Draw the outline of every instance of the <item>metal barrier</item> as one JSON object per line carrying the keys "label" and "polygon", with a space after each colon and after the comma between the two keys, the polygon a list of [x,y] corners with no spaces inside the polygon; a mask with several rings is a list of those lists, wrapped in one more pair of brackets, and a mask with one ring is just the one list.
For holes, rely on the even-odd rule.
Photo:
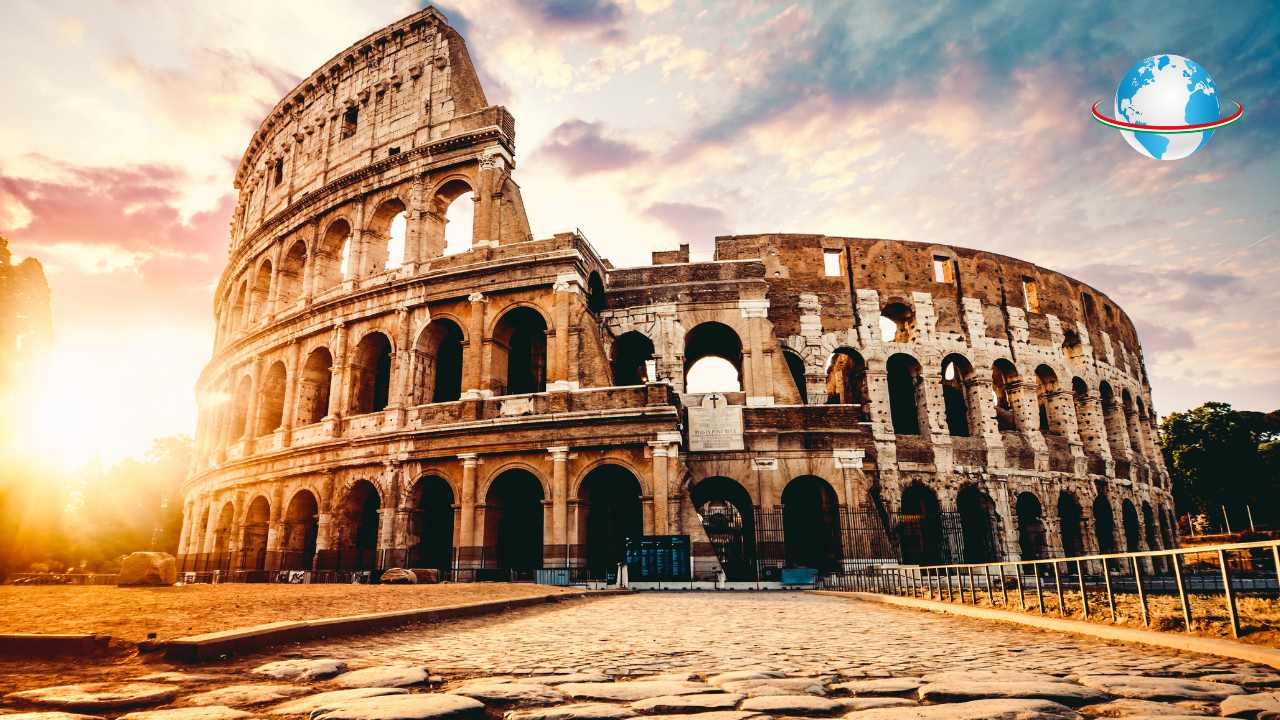
{"label": "metal barrier", "polygon": [[[823,589],[882,593],[977,605],[981,593],[991,605],[1011,607],[1011,596],[1015,591],[1021,610],[1028,610],[1028,596],[1034,592],[1038,612],[1046,613],[1045,593],[1056,595],[1059,615],[1067,616],[1066,592],[1079,593],[1083,619],[1091,618],[1090,592],[1104,592],[1111,621],[1117,622],[1116,596],[1131,593],[1136,595],[1143,623],[1150,628],[1149,595],[1174,595],[1178,597],[1184,630],[1191,633],[1194,617],[1192,594],[1222,594],[1234,638],[1242,633],[1236,598],[1242,594],[1280,596],[1280,540],[1161,550],[1019,561],[918,566],[876,566],[822,576],[817,585]],[[1208,563],[1194,556],[1210,556]]]}

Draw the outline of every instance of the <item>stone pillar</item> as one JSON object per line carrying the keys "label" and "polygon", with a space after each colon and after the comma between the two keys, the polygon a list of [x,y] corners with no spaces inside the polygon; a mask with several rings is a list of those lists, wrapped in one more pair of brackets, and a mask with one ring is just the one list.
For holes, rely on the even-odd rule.
{"label": "stone pillar", "polygon": [[549,379],[547,386],[548,391],[560,391],[577,389],[578,385],[577,379],[571,376],[570,351],[570,321],[572,306],[580,293],[580,279],[576,273],[565,273],[557,276],[554,286],[554,309],[553,313],[554,335],[549,344],[551,348],[548,373]]}
{"label": "stone pillar", "polygon": [[319,248],[319,225],[317,220],[307,224],[305,232],[310,236],[307,243],[309,249],[303,269],[302,287],[301,292],[304,304],[309,306],[315,293],[315,285],[317,281],[317,266],[318,260],[317,255]]}
{"label": "stone pillar", "polygon": [[[546,449],[552,461],[551,531],[549,535],[550,542],[544,550],[544,565],[558,564],[567,558],[569,540],[567,503],[569,492],[568,464],[569,446],[553,446]],[[546,550],[550,550],[549,557]]]}
{"label": "stone pillar", "polygon": [[411,183],[408,208],[406,214],[405,244],[404,251],[404,264],[409,265],[412,271],[416,272],[418,263],[424,260],[421,244],[422,232],[422,216],[426,214],[425,199],[425,178],[421,175],[417,175]]}
{"label": "stone pillar", "polygon": [[747,338],[742,338],[744,345],[743,352],[742,389],[746,395],[746,405],[751,406],[770,406],[774,404],[772,368],[772,347],[766,349],[763,324],[770,304],[767,299],[739,299],[740,312],[747,330]]}
{"label": "stone pillar", "polygon": [[653,535],[668,535],[668,515],[667,511],[668,499],[668,467],[669,443],[660,440],[650,442],[653,462],[652,471],[653,500],[655,507]]}
{"label": "stone pillar", "polygon": [[1102,401],[1106,434],[1111,445],[1113,460],[1129,460],[1132,456],[1132,451],[1127,430],[1127,426],[1120,399],[1114,396],[1109,400]]}
{"label": "stone pillar", "polygon": [[464,377],[462,399],[476,399],[490,395],[488,384],[483,375],[483,355],[487,298],[481,292],[473,292],[468,297],[470,304],[470,314],[466,348],[464,354],[463,373]]}
{"label": "stone pillar", "polygon": [[184,501],[182,526],[179,537],[179,542],[177,551],[180,565],[182,557],[188,553],[189,535],[191,526],[194,522],[192,516],[192,504],[190,500]]}
{"label": "stone pillar", "polygon": [[290,344],[286,366],[286,384],[284,389],[281,442],[283,447],[289,447],[292,442],[292,431],[296,421],[297,390],[301,380],[302,361],[301,356],[301,344],[295,339]]}
{"label": "stone pillar", "polygon": [[410,404],[407,400],[409,393],[409,369],[411,364],[412,352],[410,345],[410,314],[407,308],[397,308],[394,347],[387,409],[388,424],[392,427],[401,427],[404,423],[405,415],[404,408]]}
{"label": "stone pillar", "polygon": [[459,542],[458,550],[460,562],[470,568],[478,556],[475,525],[476,515],[476,490],[478,457],[477,453],[464,453],[457,456],[462,462],[463,473],[462,478]]}
{"label": "stone pillar", "polygon": [[346,348],[347,344],[347,335],[343,321],[337,321],[333,327],[330,346],[332,359],[328,414],[324,420],[332,435],[339,435],[341,431],[340,418],[345,415],[346,398],[348,360]]}

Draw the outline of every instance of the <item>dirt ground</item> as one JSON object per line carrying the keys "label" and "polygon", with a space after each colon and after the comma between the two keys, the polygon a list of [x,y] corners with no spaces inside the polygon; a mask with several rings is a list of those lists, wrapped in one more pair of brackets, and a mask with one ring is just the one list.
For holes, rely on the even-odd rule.
{"label": "dirt ground", "polygon": [[126,642],[143,641],[153,632],[161,640],[177,637],[280,621],[334,617],[364,613],[434,607],[464,603],[558,594],[566,589],[530,584],[471,583],[426,585],[362,585],[328,584],[307,585],[255,584],[193,585],[161,588],[119,588],[112,586],[0,586],[0,633],[101,633]]}

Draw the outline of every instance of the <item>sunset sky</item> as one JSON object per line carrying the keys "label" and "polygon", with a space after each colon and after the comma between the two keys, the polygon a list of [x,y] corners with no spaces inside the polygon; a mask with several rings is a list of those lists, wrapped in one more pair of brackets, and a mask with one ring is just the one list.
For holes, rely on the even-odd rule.
{"label": "sunset sky", "polygon": [[[517,177],[536,237],[578,228],[617,265],[646,263],[649,252],[687,240],[706,259],[715,234],[783,231],[921,240],[1009,253],[1082,279],[1112,296],[1135,320],[1145,349],[1157,411],[1163,414],[1215,399],[1257,411],[1280,408],[1280,11],[1273,2],[1229,2],[1216,16],[1206,4],[1051,3],[769,2],[746,0],[705,5],[679,0],[455,0],[438,6],[465,36],[491,102],[508,106],[517,118]],[[56,350],[32,425],[33,445],[70,463],[142,454],[155,437],[194,430],[194,380],[212,350],[212,290],[226,258],[234,167],[257,123],[291,86],[358,38],[421,7],[409,2],[5,2],[1,32],[0,229],[18,258],[34,256],[44,263],[52,289]],[[1223,100],[1240,99],[1246,115],[1187,160],[1161,163],[1141,156],[1088,116],[1136,60],[1165,51],[1188,56],[1209,69]]]}

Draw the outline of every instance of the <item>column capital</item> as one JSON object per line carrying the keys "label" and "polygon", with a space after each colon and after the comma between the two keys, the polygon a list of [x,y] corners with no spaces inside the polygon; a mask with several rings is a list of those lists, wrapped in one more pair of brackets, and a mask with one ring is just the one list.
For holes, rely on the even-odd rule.
{"label": "column capital", "polygon": [[670,457],[669,443],[661,441],[649,441],[648,444],[652,449],[652,453],[654,457]]}
{"label": "column capital", "polygon": [[581,279],[577,273],[572,272],[568,273],[561,273],[556,276],[553,287],[554,292],[577,293],[580,291],[581,283]]}
{"label": "column capital", "polygon": [[473,303],[482,303],[487,302],[487,297],[481,292],[476,291],[469,294],[467,300]]}
{"label": "column capital", "polygon": [[567,462],[569,450],[569,446],[555,446],[546,448],[548,453],[554,462],[559,463]]}
{"label": "column capital", "polygon": [[463,462],[464,468],[475,468],[478,464],[478,453],[460,453],[456,457]]}

